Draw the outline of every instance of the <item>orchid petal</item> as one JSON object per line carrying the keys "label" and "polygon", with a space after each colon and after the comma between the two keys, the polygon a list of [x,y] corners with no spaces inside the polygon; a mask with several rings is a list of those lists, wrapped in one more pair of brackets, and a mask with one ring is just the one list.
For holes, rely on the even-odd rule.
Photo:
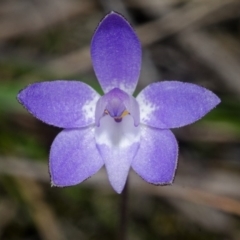
{"label": "orchid petal", "polygon": [[140,93],[137,97],[140,109],[140,122],[148,125],[154,127],[166,129],[180,127],[194,122],[200,119],[218,104],[220,103],[220,99],[216,95],[210,91],[202,87],[190,83],[186,83],[175,81],[164,81],[166,82],[155,83],[151,84],[144,89]]}
{"label": "orchid petal", "polygon": [[121,122],[116,122],[108,115],[102,118],[100,122],[100,127],[96,127],[96,131],[95,135],[97,146],[102,157],[104,161],[110,182],[112,186],[117,193],[121,193],[124,187],[133,158],[138,148],[139,144],[140,135],[139,128],[134,126],[133,118],[129,115],[124,117]]}
{"label": "orchid petal", "polygon": [[81,82],[75,81],[64,81],[56,80],[58,81],[43,82],[35,83],[30,85],[26,88],[21,91],[18,95],[18,99],[21,104],[32,114],[37,118],[41,120],[46,123],[59,127],[64,128],[71,128],[84,127],[94,123],[95,119],[94,119],[96,103],[100,97],[98,93],[86,84]]}
{"label": "orchid petal", "polygon": [[52,185],[61,187],[74,185],[79,183],[85,180],[93,175],[100,170],[104,163],[96,147],[94,136],[94,127],[87,127],[85,128],[69,130],[63,130],[55,139],[51,147],[50,154],[50,159],[49,168],[51,177]]}
{"label": "orchid petal", "polygon": [[91,56],[95,73],[103,90],[105,93],[115,88],[119,88],[132,95],[136,87],[140,72],[141,64],[141,47],[139,39],[130,25],[122,16],[114,12],[110,12],[100,23],[92,39],[91,46]]}
{"label": "orchid petal", "polygon": [[165,130],[157,129],[141,125],[141,139],[139,148],[136,155],[133,160],[132,167],[136,173],[146,181],[152,184],[156,184],[160,185],[171,184],[173,181],[177,165],[178,151],[178,145],[176,140],[173,134],[170,130]]}

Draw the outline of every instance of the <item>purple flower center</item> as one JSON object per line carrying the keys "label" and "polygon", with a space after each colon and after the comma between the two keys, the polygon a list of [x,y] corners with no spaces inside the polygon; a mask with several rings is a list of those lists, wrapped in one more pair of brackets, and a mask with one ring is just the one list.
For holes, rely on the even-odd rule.
{"label": "purple flower center", "polygon": [[108,108],[107,110],[106,108],[104,111],[104,117],[105,115],[109,115],[117,122],[121,122],[123,117],[124,117],[130,114],[127,110],[122,111],[122,113],[120,114],[114,113],[114,110],[113,112],[109,112]]}
{"label": "purple flower center", "polygon": [[[132,116],[132,111],[133,111],[131,102],[132,100],[132,96],[130,96],[125,92],[118,88],[114,88],[99,99],[96,109],[96,122],[97,126],[99,126],[101,118],[106,116],[107,115],[108,115],[112,118],[118,123],[122,122],[123,117],[130,115],[131,115],[134,119],[134,112]],[[138,109],[138,104],[134,107]],[[139,116],[136,117],[139,118]]]}

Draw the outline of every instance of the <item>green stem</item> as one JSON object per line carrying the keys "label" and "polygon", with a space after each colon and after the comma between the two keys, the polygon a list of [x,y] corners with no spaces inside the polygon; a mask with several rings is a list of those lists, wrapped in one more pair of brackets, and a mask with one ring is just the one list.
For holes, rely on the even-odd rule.
{"label": "green stem", "polygon": [[128,178],[125,185],[125,186],[121,195],[120,204],[120,214],[119,231],[119,240],[127,240],[127,234],[128,216],[127,212],[128,210]]}

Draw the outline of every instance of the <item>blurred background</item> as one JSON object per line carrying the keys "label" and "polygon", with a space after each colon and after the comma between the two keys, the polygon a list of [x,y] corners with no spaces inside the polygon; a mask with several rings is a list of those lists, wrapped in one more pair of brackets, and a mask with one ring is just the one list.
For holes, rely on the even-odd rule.
{"label": "blurred background", "polygon": [[153,239],[240,240],[240,0],[95,0],[0,0],[0,240],[33,240],[118,239],[119,209],[120,196],[114,192],[109,183],[104,169],[90,179],[79,185],[67,188],[51,188],[48,172],[48,155],[50,146],[55,136],[62,130],[44,124],[32,117],[16,100],[17,92],[28,84],[37,81],[60,79],[69,79],[82,80],[101,92],[92,68],[89,51],[90,40],[97,25],[106,12],[114,10],[123,14],[134,26],[143,46],[143,66],[137,92],[151,82],[165,80],[179,80],[199,84],[213,91],[222,99],[222,103],[202,120],[190,126],[174,130],[180,146],[179,166],[173,186],[158,187],[147,184],[134,173],[130,174],[129,200],[127,218],[129,240],[149,240]]}

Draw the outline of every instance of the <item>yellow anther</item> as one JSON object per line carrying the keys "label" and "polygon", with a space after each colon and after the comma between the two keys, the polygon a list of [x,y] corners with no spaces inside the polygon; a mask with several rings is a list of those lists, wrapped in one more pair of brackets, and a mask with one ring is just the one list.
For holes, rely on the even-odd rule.
{"label": "yellow anther", "polygon": [[121,114],[120,118],[122,118],[129,114],[131,114],[126,110]]}
{"label": "yellow anther", "polygon": [[[124,112],[123,110],[123,112],[120,116],[114,117],[115,121],[119,122],[123,119],[122,118],[130,114],[126,109]],[[109,115],[109,111],[106,109],[105,108],[104,113],[105,115]]]}

